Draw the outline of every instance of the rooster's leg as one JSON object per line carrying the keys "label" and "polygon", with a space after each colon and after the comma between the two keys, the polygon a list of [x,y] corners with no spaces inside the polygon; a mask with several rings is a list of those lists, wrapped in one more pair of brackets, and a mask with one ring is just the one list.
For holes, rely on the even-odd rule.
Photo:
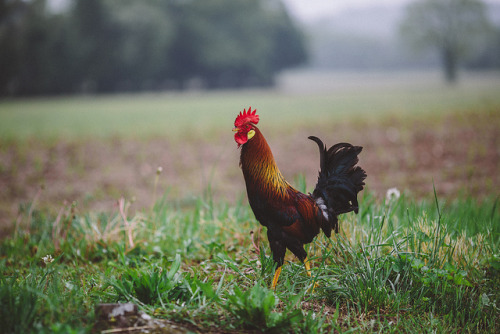
{"label": "rooster's leg", "polygon": [[274,290],[275,290],[277,284],[281,271],[282,267],[280,265],[276,270],[273,279],[271,289]]}
{"label": "rooster's leg", "polygon": [[[308,277],[312,277],[311,273],[310,260],[306,257],[304,261],[304,264],[306,271]],[[310,293],[313,293],[315,288],[319,287],[319,284],[316,282],[314,282],[314,284],[310,291]]]}
{"label": "rooster's leg", "polygon": [[304,264],[306,271],[308,277],[311,277],[311,271],[310,262],[308,258],[306,257],[304,261]]}

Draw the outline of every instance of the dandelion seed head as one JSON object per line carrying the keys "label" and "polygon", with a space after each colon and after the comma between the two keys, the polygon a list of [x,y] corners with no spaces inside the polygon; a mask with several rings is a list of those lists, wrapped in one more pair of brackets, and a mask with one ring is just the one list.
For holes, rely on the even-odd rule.
{"label": "dandelion seed head", "polygon": [[389,188],[386,193],[386,200],[389,201],[395,201],[399,199],[401,194],[399,190],[397,188],[393,187],[394,188]]}

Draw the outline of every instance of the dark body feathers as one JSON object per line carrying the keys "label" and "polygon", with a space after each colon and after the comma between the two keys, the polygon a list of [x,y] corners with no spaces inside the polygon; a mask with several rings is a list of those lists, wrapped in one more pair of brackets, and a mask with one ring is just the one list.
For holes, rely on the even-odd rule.
{"label": "dark body feathers", "polygon": [[319,145],[320,153],[320,169],[317,184],[312,194],[303,194],[292,187],[285,179],[277,167],[271,151],[265,139],[259,129],[254,126],[255,136],[241,147],[240,165],[243,172],[246,184],[248,199],[256,218],[262,225],[267,227],[267,233],[274,259],[280,267],[283,263],[287,248],[303,262],[307,256],[303,245],[311,242],[321,229],[330,238],[332,228],[338,233],[338,215],[344,213],[352,211],[358,212],[357,193],[363,189],[366,174],[364,170],[357,166],[358,155],[363,148],[345,143],[336,144],[327,150],[322,141],[315,137],[308,137]]}

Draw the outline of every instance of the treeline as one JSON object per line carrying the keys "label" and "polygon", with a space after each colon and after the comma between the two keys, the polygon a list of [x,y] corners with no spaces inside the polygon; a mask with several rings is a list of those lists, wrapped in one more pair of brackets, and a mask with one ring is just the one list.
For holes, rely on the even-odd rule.
{"label": "treeline", "polygon": [[82,92],[101,93],[105,92],[180,89],[195,85],[207,88],[227,88],[272,85],[275,74],[282,69],[297,65],[305,61],[307,57],[304,38],[288,14],[281,0],[140,0],[68,0],[68,6],[61,10],[48,9],[47,0],[0,0],[0,95],[22,95],[55,94]]}

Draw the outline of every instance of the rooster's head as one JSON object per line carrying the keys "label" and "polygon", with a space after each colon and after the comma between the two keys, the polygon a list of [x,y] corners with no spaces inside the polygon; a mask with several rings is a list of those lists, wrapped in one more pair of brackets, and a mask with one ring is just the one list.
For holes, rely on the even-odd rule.
{"label": "rooster's head", "polygon": [[259,121],[259,117],[256,113],[256,109],[252,111],[250,106],[247,110],[243,109],[243,112],[240,112],[235,121],[233,131],[237,133],[235,133],[235,140],[239,147],[244,144],[249,140],[255,135],[255,126]]}

